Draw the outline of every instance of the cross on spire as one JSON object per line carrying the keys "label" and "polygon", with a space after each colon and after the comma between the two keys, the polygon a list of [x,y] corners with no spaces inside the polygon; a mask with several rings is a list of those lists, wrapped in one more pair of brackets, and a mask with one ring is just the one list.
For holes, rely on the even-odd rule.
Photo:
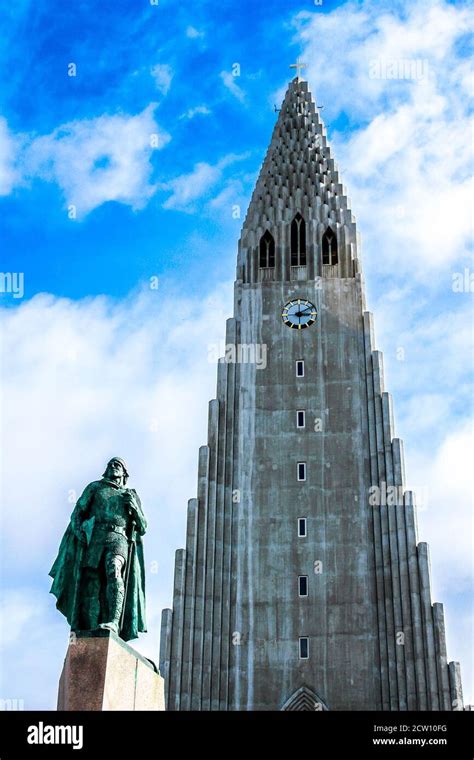
{"label": "cross on spire", "polygon": [[300,69],[306,68],[307,64],[302,62],[301,62],[299,58],[298,58],[296,62],[296,63],[290,65],[290,68],[295,68],[297,73],[297,80],[299,81],[301,77],[300,76]]}

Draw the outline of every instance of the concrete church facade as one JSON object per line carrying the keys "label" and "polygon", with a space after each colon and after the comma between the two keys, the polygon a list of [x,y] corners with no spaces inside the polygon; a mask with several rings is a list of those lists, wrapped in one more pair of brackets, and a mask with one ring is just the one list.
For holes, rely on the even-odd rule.
{"label": "concrete church facade", "polygon": [[172,609],[163,610],[160,669],[165,678],[167,710],[463,710],[459,663],[447,662],[443,607],[431,599],[428,547],[417,540],[414,495],[404,488],[403,442],[394,436],[392,401],[384,386],[382,355],[375,349],[372,316],[366,310],[356,225],[328,145],[322,121],[306,84],[297,76],[289,85],[249,207],[239,243],[233,319],[227,321],[226,345],[265,348],[265,361],[219,361],[216,396],[209,404],[208,443],[199,450],[197,497],[188,504],[186,549],[177,550]]}

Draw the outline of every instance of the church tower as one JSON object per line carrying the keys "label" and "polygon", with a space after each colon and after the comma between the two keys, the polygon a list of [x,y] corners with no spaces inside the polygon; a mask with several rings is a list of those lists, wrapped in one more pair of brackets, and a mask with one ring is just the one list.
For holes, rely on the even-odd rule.
{"label": "church tower", "polygon": [[384,386],[382,355],[375,347],[372,317],[366,310],[356,225],[325,135],[325,129],[306,82],[297,77],[289,84],[244,222],[239,245],[233,318],[227,321],[225,357],[219,361],[216,398],[209,403],[208,443],[199,450],[197,495],[188,505],[186,549],[177,550],[172,609],[163,610],[160,669],[166,679],[167,710],[463,710],[459,663],[447,661],[442,605],[431,601],[428,545],[417,540],[414,495],[404,488],[403,442],[394,436],[392,401]]}

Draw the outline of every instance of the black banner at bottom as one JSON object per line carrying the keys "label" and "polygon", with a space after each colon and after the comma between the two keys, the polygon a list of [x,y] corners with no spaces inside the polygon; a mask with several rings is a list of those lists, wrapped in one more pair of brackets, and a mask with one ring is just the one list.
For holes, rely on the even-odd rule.
{"label": "black banner at bottom", "polygon": [[327,712],[204,713],[142,712],[18,712],[0,712],[0,760],[18,760],[23,757],[92,758],[111,755],[123,757],[129,752],[135,757],[190,751],[220,756],[229,751],[262,751],[289,752],[293,758],[304,750],[315,756],[345,755],[350,752],[364,757],[451,758],[471,760],[474,756],[474,721],[472,712],[393,713]]}

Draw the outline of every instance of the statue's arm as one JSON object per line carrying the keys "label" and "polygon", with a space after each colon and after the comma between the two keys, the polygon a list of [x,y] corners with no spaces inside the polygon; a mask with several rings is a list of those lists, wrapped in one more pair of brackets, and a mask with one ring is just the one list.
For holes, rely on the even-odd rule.
{"label": "statue's arm", "polygon": [[130,508],[132,513],[133,519],[136,525],[137,532],[141,535],[145,534],[147,527],[147,523],[146,518],[141,505],[141,501],[137,493],[134,489],[129,489],[130,499]]}
{"label": "statue's arm", "polygon": [[82,524],[87,517],[88,511],[95,492],[95,484],[92,483],[87,486],[77,502],[71,517],[71,523],[72,529],[77,538],[82,542],[86,542],[86,538],[82,530]]}

